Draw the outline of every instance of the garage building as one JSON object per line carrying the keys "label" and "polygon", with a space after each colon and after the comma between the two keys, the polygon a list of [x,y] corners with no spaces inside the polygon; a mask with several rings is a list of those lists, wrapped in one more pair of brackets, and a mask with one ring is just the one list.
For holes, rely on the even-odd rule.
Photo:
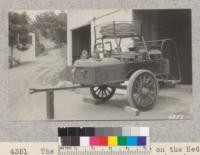
{"label": "garage building", "polygon": [[[178,55],[180,59],[180,63],[182,82],[184,84],[192,84],[192,54],[191,31],[191,9],[165,10],[135,10],[125,9],[123,10],[68,10],[68,20],[67,18],[68,26],[67,32],[68,42],[67,59],[68,65],[72,65],[74,61],[80,57],[82,50],[87,50],[91,56],[93,50],[94,42],[94,25],[102,24],[107,22],[116,21],[127,21],[138,20],[142,21],[142,27],[141,31],[143,36],[145,40],[153,40],[169,38],[173,39],[176,43],[178,48]],[[171,68],[177,63],[171,63]]]}

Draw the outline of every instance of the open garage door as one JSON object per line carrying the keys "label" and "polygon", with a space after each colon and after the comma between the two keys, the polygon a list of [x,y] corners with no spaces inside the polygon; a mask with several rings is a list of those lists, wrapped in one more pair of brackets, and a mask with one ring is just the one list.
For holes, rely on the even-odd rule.
{"label": "open garage door", "polygon": [[[192,57],[191,59],[192,54],[191,31],[191,10],[189,9],[180,9],[178,10],[134,10],[133,12],[133,16],[134,20],[141,20],[142,22],[142,35],[144,36],[145,40],[152,40],[170,38],[174,40],[176,42],[178,50],[178,56],[180,60],[180,65],[182,81],[183,84],[192,84]],[[172,54],[171,57],[170,64],[170,68],[173,72],[173,69],[176,64],[176,63]]]}
{"label": "open garage door", "polygon": [[73,58],[73,62],[78,59],[79,59],[81,55],[81,51],[83,50],[87,50],[90,56],[91,52],[91,32],[90,25],[86,25],[88,26],[84,26],[76,29],[72,31],[72,48]]}

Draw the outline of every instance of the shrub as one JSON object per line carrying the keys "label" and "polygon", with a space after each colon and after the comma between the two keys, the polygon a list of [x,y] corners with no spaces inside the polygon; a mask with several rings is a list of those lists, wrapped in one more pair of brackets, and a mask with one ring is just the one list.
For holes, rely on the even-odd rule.
{"label": "shrub", "polygon": [[37,56],[43,53],[45,49],[45,46],[41,43],[36,41],[36,50],[35,48],[36,52],[36,56]]}

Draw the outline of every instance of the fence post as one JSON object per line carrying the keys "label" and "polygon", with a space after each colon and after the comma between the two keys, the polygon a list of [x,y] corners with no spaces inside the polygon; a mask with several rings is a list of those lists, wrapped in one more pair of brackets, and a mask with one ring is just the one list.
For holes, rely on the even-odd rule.
{"label": "fence post", "polygon": [[47,118],[48,119],[54,119],[54,91],[52,90],[48,90],[46,93],[46,108],[47,112],[46,110]]}

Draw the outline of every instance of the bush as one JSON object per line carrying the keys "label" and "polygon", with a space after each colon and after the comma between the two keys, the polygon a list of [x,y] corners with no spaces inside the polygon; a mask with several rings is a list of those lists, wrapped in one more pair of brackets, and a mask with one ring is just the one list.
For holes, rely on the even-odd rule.
{"label": "bush", "polygon": [[36,52],[36,56],[37,56],[43,53],[45,49],[45,47],[42,43],[38,42],[36,42],[36,50],[35,48]]}
{"label": "bush", "polygon": [[40,34],[47,39],[49,39],[55,43],[58,44],[62,43],[66,43],[67,41],[67,14],[63,11],[58,14],[57,14],[54,12],[47,12],[49,11],[42,13],[38,15],[35,17],[35,21],[32,24],[32,29],[35,31],[39,31]]}

